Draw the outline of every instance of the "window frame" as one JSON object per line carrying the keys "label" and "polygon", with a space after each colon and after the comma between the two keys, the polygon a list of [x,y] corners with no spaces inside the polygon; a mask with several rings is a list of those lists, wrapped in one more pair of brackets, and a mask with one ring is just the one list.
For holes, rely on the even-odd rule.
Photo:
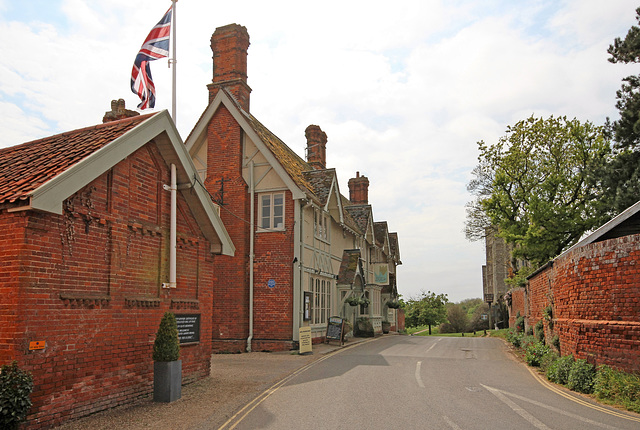
{"label": "window frame", "polygon": [[[262,232],[271,231],[281,231],[285,230],[285,191],[276,191],[278,192],[265,193],[261,193],[257,196],[259,200],[258,205],[258,217],[257,230]],[[281,197],[282,205],[276,205],[275,202],[277,197]],[[281,206],[281,214],[275,216],[276,208]],[[281,222],[279,228],[275,223],[278,218],[281,218]],[[265,228],[264,222],[267,217],[269,225]],[[265,217],[264,209],[268,209],[269,214]],[[265,203],[265,198],[268,198],[268,203]]]}
{"label": "window frame", "polygon": [[312,275],[309,275],[309,289],[312,295],[311,300],[311,314],[310,325],[326,325],[331,314],[332,308],[332,283],[331,279]]}

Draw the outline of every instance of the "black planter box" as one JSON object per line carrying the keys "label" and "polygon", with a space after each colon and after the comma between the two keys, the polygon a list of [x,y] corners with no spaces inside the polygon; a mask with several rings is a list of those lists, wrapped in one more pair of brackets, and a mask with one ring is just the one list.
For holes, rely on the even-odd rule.
{"label": "black planter box", "polygon": [[181,398],[182,366],[182,360],[167,362],[154,362],[154,389],[153,400],[156,402],[172,402]]}

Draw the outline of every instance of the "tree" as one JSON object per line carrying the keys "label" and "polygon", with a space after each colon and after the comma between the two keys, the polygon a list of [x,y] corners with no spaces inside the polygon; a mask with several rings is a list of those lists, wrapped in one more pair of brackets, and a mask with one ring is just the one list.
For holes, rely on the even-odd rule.
{"label": "tree", "polygon": [[412,298],[405,302],[405,322],[408,327],[416,327],[426,325],[429,329],[429,334],[431,334],[431,325],[438,325],[446,320],[447,313],[446,306],[448,299],[446,294],[436,294],[432,292],[426,292],[422,291],[420,296],[416,298]]}
{"label": "tree", "polygon": [[[602,200],[603,208],[610,208],[610,215],[615,215],[638,201],[640,194],[640,75],[624,77],[621,89],[617,91],[617,98],[616,107],[619,111],[621,117],[611,125],[615,143],[614,147],[615,155],[598,173],[607,192]],[[612,63],[640,63],[640,27],[632,26],[624,39],[616,38],[607,51],[611,56],[608,60]],[[636,11],[636,19],[640,24],[640,7]]]}
{"label": "tree", "polygon": [[[479,208],[492,224],[498,228],[499,235],[514,246],[513,256],[537,264],[544,263],[578,241],[582,234],[600,224],[603,218],[596,200],[603,194],[599,184],[593,181],[592,173],[597,166],[601,166],[611,150],[604,128],[596,126],[589,122],[581,123],[576,119],[569,120],[565,117],[543,119],[531,117],[507,128],[507,133],[491,146],[479,141],[479,164],[475,171],[477,183],[470,182],[469,188],[475,192],[476,200],[470,204]],[[477,221],[467,216],[467,228]]]}
{"label": "tree", "polygon": [[466,312],[461,304],[449,304],[447,311],[448,329],[453,333],[461,333],[466,332],[469,324],[469,320]]}

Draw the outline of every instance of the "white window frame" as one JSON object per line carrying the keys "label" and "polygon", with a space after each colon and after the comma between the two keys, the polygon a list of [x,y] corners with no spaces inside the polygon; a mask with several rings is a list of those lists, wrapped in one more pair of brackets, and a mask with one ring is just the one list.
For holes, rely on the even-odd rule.
{"label": "white window frame", "polygon": [[[259,194],[258,215],[258,231],[281,231],[285,229],[285,192],[274,192],[272,193],[263,193]],[[276,206],[274,202],[280,197],[282,204]],[[276,215],[276,209],[281,208],[281,215]],[[265,217],[265,209],[269,211]]]}
{"label": "white window frame", "polygon": [[328,242],[330,238],[329,232],[330,230],[330,226],[329,215],[321,209],[314,209],[314,234],[316,238],[324,241]]}
{"label": "white window frame", "polygon": [[332,279],[314,276],[309,276],[309,289],[312,293],[311,308],[311,325],[322,325],[327,324],[328,319],[331,315],[331,303]]}

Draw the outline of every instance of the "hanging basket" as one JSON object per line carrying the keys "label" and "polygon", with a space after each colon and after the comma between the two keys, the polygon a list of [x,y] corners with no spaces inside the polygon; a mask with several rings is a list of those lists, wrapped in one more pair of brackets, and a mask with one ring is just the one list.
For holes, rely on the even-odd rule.
{"label": "hanging basket", "polygon": [[348,297],[345,301],[345,303],[349,304],[351,306],[357,306],[361,303],[359,303],[359,299],[356,297],[350,296],[352,297]]}

